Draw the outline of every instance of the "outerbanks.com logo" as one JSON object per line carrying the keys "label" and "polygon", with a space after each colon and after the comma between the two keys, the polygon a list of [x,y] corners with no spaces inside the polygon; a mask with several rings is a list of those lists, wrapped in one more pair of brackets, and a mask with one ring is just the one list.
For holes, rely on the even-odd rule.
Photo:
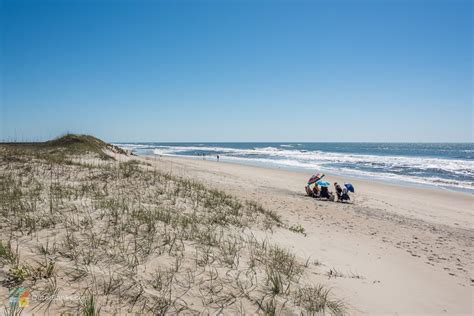
{"label": "outerbanks.com logo", "polygon": [[21,308],[24,308],[29,306],[29,301],[30,291],[25,288],[22,287],[14,289],[10,289],[9,294],[9,299],[10,305],[17,306]]}
{"label": "outerbanks.com logo", "polygon": [[17,288],[9,290],[9,302],[10,308],[17,309],[22,309],[30,306],[30,305],[34,307],[37,303],[59,301],[59,302],[72,301],[80,301],[80,296],[76,295],[56,295],[58,294],[50,295],[38,294],[32,293],[29,289],[22,287]]}

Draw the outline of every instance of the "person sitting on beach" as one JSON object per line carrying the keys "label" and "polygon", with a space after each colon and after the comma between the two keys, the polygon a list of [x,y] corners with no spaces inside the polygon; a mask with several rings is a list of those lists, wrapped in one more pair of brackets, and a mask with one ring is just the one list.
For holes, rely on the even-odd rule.
{"label": "person sitting on beach", "polygon": [[305,190],[308,196],[313,197],[314,197],[314,194],[310,187],[310,185],[309,184],[305,186]]}
{"label": "person sitting on beach", "polygon": [[315,184],[312,191],[313,191],[313,197],[318,198],[320,195],[320,190],[318,184],[315,183]]}
{"label": "person sitting on beach", "polygon": [[343,188],[345,189],[342,189],[342,193],[340,199],[341,202],[347,201],[351,201],[350,200],[349,192],[347,188]]}
{"label": "person sitting on beach", "polygon": [[319,197],[322,198],[330,199],[331,197],[331,195],[328,189],[328,187],[324,186],[321,187],[321,188]]}
{"label": "person sitting on beach", "polygon": [[342,187],[336,182],[335,181],[334,185],[336,192],[338,200],[338,202],[341,202],[342,200],[341,198],[343,191]]}

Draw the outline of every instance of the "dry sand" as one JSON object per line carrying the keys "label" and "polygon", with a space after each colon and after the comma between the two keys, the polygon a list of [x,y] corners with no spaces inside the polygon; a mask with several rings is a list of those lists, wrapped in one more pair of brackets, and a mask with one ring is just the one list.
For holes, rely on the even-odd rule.
{"label": "dry sand", "polygon": [[[473,311],[473,253],[474,228],[473,196],[461,193],[419,188],[410,188],[368,181],[350,179],[357,189],[357,194],[353,195],[354,204],[344,204],[317,200],[304,196],[304,183],[310,175],[278,169],[271,169],[221,162],[182,158],[161,157],[157,158],[140,157],[177,176],[194,178],[212,187],[221,189],[236,196],[257,201],[267,208],[276,211],[288,225],[302,225],[308,236],[281,230],[266,237],[288,247],[303,258],[309,257],[319,262],[333,277],[328,277],[332,290],[349,304],[353,314],[420,314],[471,315]],[[326,180],[343,182],[342,178],[327,176]]]}

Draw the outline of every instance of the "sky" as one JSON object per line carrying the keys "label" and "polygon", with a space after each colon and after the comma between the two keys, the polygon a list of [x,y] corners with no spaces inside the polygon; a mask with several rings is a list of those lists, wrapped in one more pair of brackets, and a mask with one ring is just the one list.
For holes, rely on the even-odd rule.
{"label": "sky", "polygon": [[308,142],[473,142],[473,125],[472,2],[460,0],[392,0],[272,1],[268,0],[190,1],[90,1],[22,1],[0,0],[0,141],[39,141],[53,138],[68,132],[90,134],[110,142],[129,141],[184,142],[287,141]]}

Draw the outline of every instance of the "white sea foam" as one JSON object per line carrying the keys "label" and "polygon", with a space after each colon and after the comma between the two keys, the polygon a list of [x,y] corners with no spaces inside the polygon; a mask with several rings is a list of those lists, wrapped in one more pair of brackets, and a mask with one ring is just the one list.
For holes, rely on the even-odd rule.
{"label": "white sea foam", "polygon": [[225,160],[243,163],[249,163],[253,162],[256,164],[266,165],[285,168],[305,169],[313,172],[320,171],[349,176],[353,177],[372,178],[383,180],[389,180],[395,182],[413,183],[441,187],[450,187],[470,191],[474,191],[474,182],[470,181],[460,181],[438,177],[433,177],[429,178],[411,175],[397,174],[387,171],[381,172],[365,171],[347,167],[348,168],[337,168],[328,166],[323,162],[313,162],[309,161],[305,162],[289,159],[283,160],[279,160],[260,158],[225,157],[224,157]]}
{"label": "white sea foam", "polygon": [[212,147],[178,146],[174,147],[162,146],[158,146],[153,150],[158,154],[176,154],[187,151],[212,151],[219,152],[223,154],[228,153],[237,154],[237,156],[244,156],[257,154],[277,158],[284,158],[293,159],[303,162],[340,163],[363,164],[398,167],[414,168],[427,170],[430,169],[436,169],[448,171],[465,175],[469,174],[473,174],[474,166],[474,161],[455,159],[432,158],[420,157],[396,156],[365,155],[357,154],[349,154],[314,151],[305,151],[280,149],[273,147],[268,147],[252,149],[243,149],[220,147]]}

